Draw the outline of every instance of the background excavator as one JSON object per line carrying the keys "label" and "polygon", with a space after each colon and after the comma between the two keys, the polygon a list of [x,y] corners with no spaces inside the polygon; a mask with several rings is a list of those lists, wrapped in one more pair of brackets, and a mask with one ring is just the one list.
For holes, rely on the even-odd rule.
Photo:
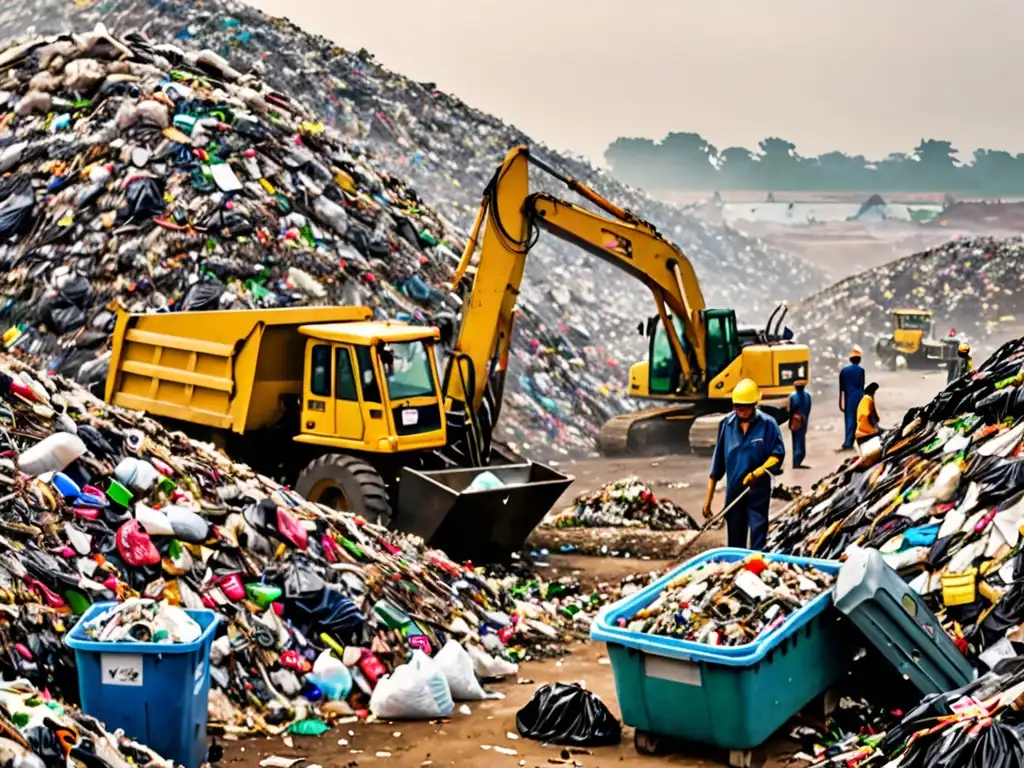
{"label": "background excavator", "polygon": [[[286,482],[311,501],[419,535],[454,556],[484,559],[505,555],[520,545],[573,479],[532,461],[495,467],[489,483],[479,487],[480,467],[500,462],[492,438],[503,394],[518,299],[526,258],[541,230],[546,230],[625,270],[651,288],[659,314],[651,329],[648,394],[670,397],[697,408],[727,408],[732,388],[743,378],[753,378],[768,395],[788,391],[787,382],[806,377],[808,349],[788,342],[743,344],[732,310],[707,310],[689,260],[650,225],[531,157],[526,146],[509,151],[486,190],[452,286],[473,273],[459,325],[438,328],[375,320],[367,307],[306,307],[285,309],[118,315],[105,394],[108,402],[153,414],[197,438],[212,441],[258,471]],[[609,215],[597,214],[544,193],[529,193],[530,161]]]}

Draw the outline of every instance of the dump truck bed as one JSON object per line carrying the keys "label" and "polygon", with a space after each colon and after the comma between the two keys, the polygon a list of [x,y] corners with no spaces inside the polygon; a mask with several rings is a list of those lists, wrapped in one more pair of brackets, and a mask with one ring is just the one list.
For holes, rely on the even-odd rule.
{"label": "dump truck bed", "polygon": [[368,307],[303,307],[286,309],[190,312],[136,315],[120,314],[113,335],[112,357],[106,384],[106,400],[113,404],[155,415],[242,433],[274,425],[283,413],[282,396],[302,394],[305,339],[298,329],[303,325],[365,321],[373,316]]}

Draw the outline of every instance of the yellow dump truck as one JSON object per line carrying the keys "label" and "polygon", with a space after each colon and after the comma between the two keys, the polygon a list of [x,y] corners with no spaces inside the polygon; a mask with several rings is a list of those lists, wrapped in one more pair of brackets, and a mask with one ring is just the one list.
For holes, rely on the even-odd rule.
{"label": "yellow dump truck", "polygon": [[306,307],[290,309],[199,312],[119,316],[113,337],[112,360],[106,384],[106,401],[159,416],[198,438],[210,441],[262,472],[292,483],[299,493],[328,507],[353,510],[385,523],[390,515],[389,495],[384,478],[415,462],[408,455],[447,445],[444,406],[433,353],[439,329],[371,320],[372,311],[365,307]]}

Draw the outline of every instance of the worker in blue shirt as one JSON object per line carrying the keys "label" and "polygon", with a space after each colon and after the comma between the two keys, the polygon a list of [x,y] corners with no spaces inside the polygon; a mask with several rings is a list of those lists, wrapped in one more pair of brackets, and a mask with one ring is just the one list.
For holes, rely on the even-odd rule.
{"label": "worker in blue shirt", "polygon": [[862,348],[858,345],[854,345],[849,359],[850,363],[840,371],[839,380],[839,408],[844,413],[845,421],[845,436],[842,450],[853,450],[856,430],[857,414],[857,407],[864,393],[865,381],[865,372],[860,364],[862,357]]}
{"label": "worker in blue shirt", "polygon": [[[722,420],[717,437],[703,512],[705,520],[711,519],[712,500],[717,484],[723,477],[727,478],[726,505],[736,504],[726,515],[728,547],[747,548],[749,531],[751,549],[763,551],[767,543],[771,489],[771,478],[767,476],[769,471],[773,474],[781,473],[785,450],[782,434],[777,423],[757,408],[760,398],[760,392],[755,382],[745,378],[737,384],[732,397],[734,411]],[[739,499],[744,490],[750,490],[743,498]]]}
{"label": "worker in blue shirt", "polygon": [[803,380],[794,381],[795,391],[789,397],[790,415],[789,425],[791,432],[793,451],[793,465],[795,469],[804,469],[809,468],[803,462],[806,456],[806,437],[811,407],[811,396],[805,390],[807,382]]}

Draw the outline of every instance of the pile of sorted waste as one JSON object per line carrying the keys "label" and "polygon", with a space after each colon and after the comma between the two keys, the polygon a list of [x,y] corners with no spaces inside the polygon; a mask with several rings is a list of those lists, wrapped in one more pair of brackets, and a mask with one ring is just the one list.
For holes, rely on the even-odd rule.
{"label": "pile of sorted waste", "polygon": [[590,527],[620,527],[647,528],[653,530],[693,530],[698,527],[692,517],[679,505],[667,499],[659,499],[651,487],[633,476],[606,484],[596,491],[581,494],[574,501],[572,506],[546,519],[542,525],[559,528]]}
{"label": "pile of sorted waste", "polygon": [[858,547],[879,549],[888,565],[899,572],[924,599],[962,650],[974,656],[990,650],[982,659],[988,662],[997,661],[1008,642],[1007,636],[1024,624],[1024,549],[1021,542],[1024,505],[1024,338],[1008,342],[972,373],[957,379],[926,405],[908,411],[899,427],[884,434],[880,452],[849,460],[773,521],[768,542],[770,551],[838,560]]}
{"label": "pile of sorted waste", "polygon": [[815,567],[769,559],[754,554],[738,561],[708,561],[686,570],[668,582],[655,600],[631,619],[619,619],[620,623],[631,631],[659,635],[716,646],[735,646],[748,644],[779,627],[798,610],[832,587],[836,577]]}
{"label": "pile of sorted waste", "polygon": [[185,644],[195,642],[200,636],[203,628],[180,607],[172,605],[165,600],[159,601],[146,598],[131,598],[113,606],[83,624],[82,632],[89,640],[100,642],[180,643]]}
{"label": "pile of sorted waste", "polygon": [[[1004,342],[1008,331],[1013,331],[1024,307],[1024,293],[1018,278],[1024,267],[1024,240],[971,237],[955,240],[938,247],[866,271],[846,279],[810,297],[794,307],[789,323],[798,331],[800,339],[811,346],[816,390],[833,391],[838,371],[845,363],[853,345],[858,344],[865,350],[864,365],[869,368],[875,363],[874,348],[879,337],[893,333],[893,309],[920,309],[933,311],[936,337],[944,337],[953,331],[980,349]],[[837,324],[836,317],[846,318]]]}
{"label": "pile of sorted waste", "polygon": [[1019,657],[1001,662],[996,668],[961,689],[927,698],[884,730],[864,729],[848,732],[832,745],[804,751],[794,756],[797,764],[822,768],[826,766],[881,765],[917,767],[938,766],[945,768],[1014,768],[1024,763],[1024,666]]}
{"label": "pile of sorted waste", "polygon": [[[247,247],[230,249],[240,217],[229,215],[227,225],[198,231],[195,214],[217,215],[197,200],[183,235],[179,229],[149,235],[156,246],[140,241],[148,260],[175,259],[177,238],[186,239],[185,255],[214,249],[212,276],[242,284],[228,290],[242,301],[367,301],[385,313],[435,317],[446,295],[447,272],[471,222],[482,192],[506,149],[526,142],[547,162],[652,221],[684,249],[702,278],[707,303],[718,306],[738,306],[743,320],[761,326],[776,300],[801,298],[827,284],[825,274],[726,227],[712,226],[670,204],[656,201],[571,156],[552,153],[515,129],[427,85],[411,81],[379,67],[367,53],[343,51],[324,37],[306,34],[285,20],[273,19],[239,2],[120,0],[118,3],[13,0],[0,8],[0,30],[46,32],[86,29],[101,21],[121,35],[142,27],[153,40],[126,36],[119,41],[134,54],[147,41],[165,60],[156,60],[153,74],[170,76],[205,100],[206,84],[214,88],[214,96],[231,95],[238,86],[261,97],[256,124],[273,123],[268,142],[231,147],[227,160],[245,189],[221,193],[217,180],[201,172],[206,181],[198,191],[190,177],[183,187],[190,205],[197,199],[209,202],[211,194],[244,201],[242,215],[259,229],[267,216],[267,237],[246,236]],[[624,397],[627,365],[644,357],[648,345],[636,332],[638,306],[656,311],[645,288],[572,246],[544,237],[527,262],[501,436],[538,457],[584,453],[594,450],[596,431],[607,418],[634,407]],[[348,139],[339,146],[322,133],[306,149],[320,166],[347,170],[348,180],[337,191],[310,166],[295,167],[308,153],[293,151],[292,128],[323,123],[341,130]],[[68,352],[61,372],[74,376],[98,349],[88,344],[94,334],[62,340],[59,349]],[[328,258],[301,225],[278,207],[287,204],[326,230],[326,250],[336,256],[334,269],[313,269]],[[349,231],[342,237],[305,208],[325,197],[342,208]],[[288,178],[263,177],[274,192],[249,189],[247,150],[256,150],[262,173],[286,162],[282,173]],[[33,61],[8,77],[0,87],[13,92],[12,107],[34,76]],[[49,139],[79,126],[80,110],[55,113],[62,118],[39,131]],[[199,132],[218,140],[213,165],[223,152],[224,139],[238,136],[228,120]],[[179,278],[189,284],[208,275],[194,257],[184,260]],[[137,259],[137,237],[121,237],[125,260]],[[144,272],[125,277],[148,292],[154,278]],[[42,276],[63,263],[58,257],[64,240],[51,246],[51,269],[40,268]],[[113,183],[124,179],[117,165],[106,190],[112,197],[125,193]],[[223,265],[225,247],[252,266]],[[97,93],[67,94],[72,105]],[[108,164],[120,150],[89,161]],[[169,304],[181,308],[178,292],[166,295]],[[388,171],[416,185],[417,192],[399,182]],[[65,355],[50,354],[48,362],[62,364]],[[321,282],[327,296],[309,296]],[[35,83],[49,88],[59,77]],[[312,276],[290,275],[291,266]],[[173,40],[180,49],[152,41]],[[82,372],[94,378],[102,366]],[[145,80],[134,85],[148,94]]]}
{"label": "pile of sorted waste", "polygon": [[[61,639],[72,623],[94,603],[115,600],[127,604],[96,623],[95,631],[114,640],[155,641],[187,632],[187,625],[170,621],[180,608],[210,608],[221,615],[212,655],[211,723],[227,732],[272,732],[312,719],[367,713],[378,682],[420,651],[430,658],[455,639],[471,654],[478,674],[507,671],[523,659],[564,653],[564,642],[585,637],[592,616],[614,593],[586,590],[570,578],[553,584],[536,579],[524,565],[487,571],[456,563],[416,538],[392,533],[352,516],[312,505],[289,490],[179,433],[170,433],[145,416],[105,404],[80,387],[57,377],[35,375],[19,361],[0,355],[0,604],[4,618],[0,675],[9,680],[23,678],[61,702],[78,701],[74,658]],[[323,667],[331,668],[329,649],[345,666],[351,687],[326,685]]]}

